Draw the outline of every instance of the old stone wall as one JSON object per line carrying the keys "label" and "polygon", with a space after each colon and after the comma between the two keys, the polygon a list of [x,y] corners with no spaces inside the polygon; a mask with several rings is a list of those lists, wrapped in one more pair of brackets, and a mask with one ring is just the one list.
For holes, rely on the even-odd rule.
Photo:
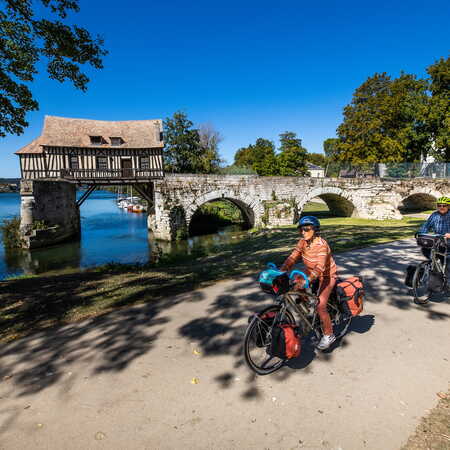
{"label": "old stone wall", "polygon": [[406,203],[409,207],[413,207],[416,201],[422,204],[432,205],[434,199],[442,195],[450,195],[450,183],[445,180],[416,179],[395,181],[379,179],[347,179],[280,177],[259,177],[255,175],[186,175],[167,175],[165,179],[155,183],[155,200],[154,209],[149,216],[149,226],[154,232],[156,238],[167,240],[174,239],[181,228],[188,229],[192,216],[198,207],[207,202],[219,199],[226,199],[238,205],[249,225],[253,227],[276,226],[291,224],[298,218],[305,204],[316,197],[321,198],[336,215],[348,216],[380,220],[389,219],[401,219],[399,208]]}
{"label": "old stone wall", "polygon": [[35,180],[21,180],[21,222],[20,229],[24,247],[32,249],[52,245],[79,236],[80,230],[80,218],[79,209],[76,203],[76,186],[66,182],[39,181]]}

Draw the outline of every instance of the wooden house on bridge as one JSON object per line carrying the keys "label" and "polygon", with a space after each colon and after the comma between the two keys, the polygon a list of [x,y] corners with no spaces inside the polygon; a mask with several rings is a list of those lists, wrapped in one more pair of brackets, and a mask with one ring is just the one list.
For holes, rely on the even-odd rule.
{"label": "wooden house on bridge", "polygon": [[[80,226],[79,207],[97,187],[107,185],[132,185],[139,194],[147,200],[149,207],[153,206],[154,195],[153,182],[164,177],[162,120],[119,121],[115,122],[46,116],[42,133],[37,139],[16,152],[20,159],[21,179],[21,234],[25,247],[34,248],[58,242],[79,234]],[[77,196],[76,187],[81,184],[88,187],[81,196]],[[46,230],[37,230],[35,223],[46,223]]]}
{"label": "wooden house on bridge", "polygon": [[82,184],[123,184],[144,183],[164,177],[162,150],[163,152],[162,120],[117,121],[117,122],[46,116],[42,133],[39,137],[15,153],[20,156],[21,179],[35,179],[62,180]]}

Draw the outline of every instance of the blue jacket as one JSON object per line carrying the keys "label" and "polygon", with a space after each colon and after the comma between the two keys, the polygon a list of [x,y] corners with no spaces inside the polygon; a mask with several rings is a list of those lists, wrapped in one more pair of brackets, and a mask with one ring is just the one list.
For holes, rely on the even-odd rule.
{"label": "blue jacket", "polygon": [[450,211],[443,215],[436,211],[436,212],[432,213],[427,220],[422,226],[418,232],[423,233],[433,232],[437,234],[443,234],[450,233]]}

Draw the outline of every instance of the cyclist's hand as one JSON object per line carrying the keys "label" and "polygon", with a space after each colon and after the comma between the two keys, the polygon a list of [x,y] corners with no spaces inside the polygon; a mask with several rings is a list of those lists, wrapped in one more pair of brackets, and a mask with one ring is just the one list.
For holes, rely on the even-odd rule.
{"label": "cyclist's hand", "polygon": [[448,239],[450,238],[450,233],[445,233],[444,236],[447,240]]}
{"label": "cyclist's hand", "polygon": [[305,290],[306,280],[302,277],[299,276],[295,278],[295,289],[298,290]]}

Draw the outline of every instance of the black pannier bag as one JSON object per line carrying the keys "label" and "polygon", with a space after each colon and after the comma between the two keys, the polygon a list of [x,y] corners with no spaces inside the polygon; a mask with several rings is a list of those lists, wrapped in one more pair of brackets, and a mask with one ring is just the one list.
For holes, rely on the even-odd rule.
{"label": "black pannier bag", "polygon": [[430,272],[428,287],[429,291],[434,293],[441,292],[443,292],[442,291],[444,287],[444,281],[443,274],[439,272],[434,271]]}
{"label": "black pannier bag", "polygon": [[417,267],[417,265],[408,265],[406,269],[405,285],[408,287],[412,287],[413,278]]}
{"label": "black pannier bag", "polygon": [[259,280],[260,286],[263,291],[273,295],[281,295],[288,292],[290,285],[288,276],[286,272],[281,272],[277,270],[272,269],[268,269],[260,273]]}
{"label": "black pannier bag", "polygon": [[436,239],[434,235],[420,234],[416,237],[417,244],[421,247],[426,248],[432,248]]}

